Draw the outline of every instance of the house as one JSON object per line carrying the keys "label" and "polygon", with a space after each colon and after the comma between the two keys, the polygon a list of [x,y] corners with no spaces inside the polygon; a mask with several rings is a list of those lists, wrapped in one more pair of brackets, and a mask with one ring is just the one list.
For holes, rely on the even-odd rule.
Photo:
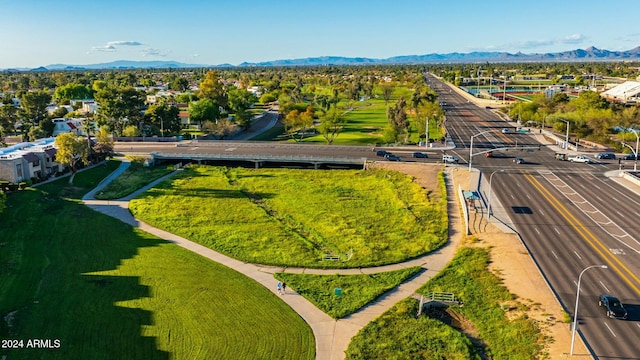
{"label": "house", "polygon": [[52,120],[54,126],[53,135],[54,137],[62,133],[72,132],[78,135],[86,135],[85,126],[87,119],[85,118],[57,118]]}
{"label": "house", "polygon": [[4,180],[16,183],[33,179],[45,179],[58,173],[63,171],[65,167],[55,161],[55,156],[57,151],[54,138],[48,138],[30,142],[21,143],[5,148],[0,148],[0,180]]}

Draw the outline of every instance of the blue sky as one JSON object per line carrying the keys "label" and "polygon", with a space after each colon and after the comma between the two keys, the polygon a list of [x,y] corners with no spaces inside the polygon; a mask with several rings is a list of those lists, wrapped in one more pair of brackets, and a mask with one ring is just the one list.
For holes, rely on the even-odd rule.
{"label": "blue sky", "polygon": [[219,0],[202,1],[94,0],[21,0],[0,0],[0,69],[44,66],[59,63],[78,65],[123,60],[168,60],[211,65],[323,56],[337,56],[383,58],[402,55],[481,51],[500,51],[529,53],[565,51],[592,46],[610,50],[628,50],[640,45],[640,29],[637,18],[637,1],[621,0],[610,2],[589,0],[485,1],[371,0],[363,1]]}

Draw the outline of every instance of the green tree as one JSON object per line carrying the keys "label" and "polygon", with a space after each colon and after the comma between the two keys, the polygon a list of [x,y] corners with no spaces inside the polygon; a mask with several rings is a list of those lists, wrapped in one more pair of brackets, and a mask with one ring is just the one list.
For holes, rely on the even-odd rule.
{"label": "green tree", "polygon": [[186,78],[180,77],[176,77],[169,85],[169,89],[177,91],[182,92],[186,91],[189,87],[189,82]]}
{"label": "green tree", "polygon": [[208,98],[204,98],[195,102],[191,102],[189,105],[189,116],[192,121],[198,122],[201,129],[204,121],[209,121],[216,123],[219,118],[221,114],[218,103],[214,100]]}
{"label": "green tree", "polygon": [[91,89],[87,86],[82,84],[74,83],[69,83],[62,86],[57,87],[54,93],[54,98],[58,104],[68,104],[72,100],[88,99],[93,97]]}
{"label": "green tree", "polygon": [[117,134],[121,134],[123,129],[128,125],[137,125],[143,118],[141,112],[143,108],[145,99],[142,93],[130,87],[126,88],[119,88],[105,87],[96,92],[95,98],[99,106],[97,115],[98,119],[98,125],[102,126],[105,125],[114,130]]}
{"label": "green tree", "polygon": [[31,124],[36,125],[47,116],[47,107],[51,101],[51,95],[47,92],[39,90],[41,91],[28,92],[23,95],[21,99],[21,115],[23,119],[30,122]]}
{"label": "green tree", "polygon": [[320,122],[318,129],[321,134],[325,140],[329,145],[332,144],[336,137],[343,131],[343,127],[346,123],[346,119],[343,114],[344,113],[335,106],[328,110],[323,113],[319,118]]}
{"label": "green tree", "polygon": [[212,70],[205,75],[205,79],[199,84],[199,92],[198,96],[202,99],[211,99],[217,102],[221,107],[226,107],[227,103],[227,95],[223,84],[217,72]]}
{"label": "green tree", "polygon": [[176,107],[163,102],[158,104],[152,105],[145,111],[145,118],[148,123],[152,124],[155,128],[159,129],[159,132],[163,137],[166,132],[173,133],[177,133],[180,129],[179,109]]}
{"label": "green tree", "polygon": [[103,160],[109,157],[113,156],[114,142],[110,135],[107,127],[101,127],[96,133],[96,143],[93,147],[93,151],[94,151],[98,160]]}
{"label": "green tree", "polygon": [[122,135],[128,137],[136,137],[141,135],[140,131],[138,127],[134,125],[129,125],[125,127],[122,132]]}
{"label": "green tree", "polygon": [[72,174],[69,180],[69,184],[72,184],[77,171],[77,167],[81,164],[87,165],[89,162],[88,157],[89,153],[87,143],[84,138],[73,133],[64,133],[57,136],[55,140],[55,143],[57,147],[56,160],[57,162],[70,168]]}
{"label": "green tree", "polygon": [[18,120],[18,109],[14,106],[10,104],[6,104],[0,107],[0,127],[5,135],[15,132],[15,126]]}

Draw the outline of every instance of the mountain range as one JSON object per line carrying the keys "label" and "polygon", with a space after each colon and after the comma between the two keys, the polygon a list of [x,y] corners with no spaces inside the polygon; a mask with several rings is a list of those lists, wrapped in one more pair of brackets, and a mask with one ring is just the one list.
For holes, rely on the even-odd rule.
{"label": "mountain range", "polygon": [[122,60],[105,63],[82,65],[52,64],[33,69],[5,69],[5,71],[89,70],[104,69],[166,68],[190,68],[213,67],[258,67],[291,66],[349,65],[381,65],[406,64],[474,63],[486,62],[501,63],[544,62],[584,62],[607,61],[640,61],[640,46],[626,51],[611,51],[593,47],[553,53],[533,53],[527,54],[520,52],[515,53],[501,52],[486,52],[454,53],[397,56],[384,59],[357,57],[325,56],[296,59],[288,59],[260,62],[255,63],[245,62],[238,65],[226,64],[211,65],[199,64],[190,64],[174,61],[134,61]]}

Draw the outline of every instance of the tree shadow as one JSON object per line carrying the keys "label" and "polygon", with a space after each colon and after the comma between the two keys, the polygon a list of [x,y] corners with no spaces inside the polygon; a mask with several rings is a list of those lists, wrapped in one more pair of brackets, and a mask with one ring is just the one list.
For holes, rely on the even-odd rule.
{"label": "tree shadow", "polygon": [[92,274],[117,270],[124,260],[134,258],[141,248],[157,246],[166,242],[146,235],[117,220],[90,210],[74,200],[60,198],[54,187],[48,191],[38,190],[21,192],[11,197],[11,209],[4,214],[13,221],[0,220],[8,249],[16,250],[11,260],[14,265],[11,271],[2,271],[2,275],[10,279],[9,285],[3,288],[5,296],[0,299],[0,320],[10,314],[12,322],[0,321],[0,338],[10,338],[59,340],[59,347],[46,349],[38,348],[7,351],[8,359],[78,359],[82,358],[103,359],[169,359],[171,354],[158,348],[156,338],[142,335],[142,328],[153,324],[152,314],[146,310],[121,306],[119,302],[153,296],[152,291],[135,276],[100,275]]}

